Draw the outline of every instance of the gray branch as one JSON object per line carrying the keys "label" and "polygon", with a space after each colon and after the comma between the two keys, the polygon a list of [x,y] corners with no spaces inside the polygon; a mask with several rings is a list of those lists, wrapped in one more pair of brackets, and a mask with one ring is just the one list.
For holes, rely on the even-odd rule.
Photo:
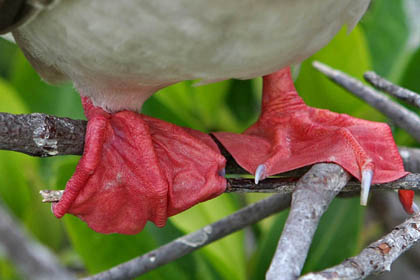
{"label": "gray branch", "polygon": [[337,195],[350,179],[350,175],[339,166],[335,164],[315,164],[298,182],[292,197],[291,209],[270,267],[266,275],[266,280],[273,280],[277,279],[288,280],[294,280],[299,276],[303,267],[313,237],[321,217],[326,210],[333,199]]}
{"label": "gray branch", "polygon": [[44,157],[58,155],[81,155],[83,152],[84,140],[87,121],[78,120],[74,120],[67,118],[61,118],[49,115],[37,113],[22,115],[17,115],[6,113],[0,113],[0,149],[21,152],[33,156]]}
{"label": "gray branch", "polygon": [[415,173],[420,173],[420,149],[415,148],[403,147],[399,147],[399,152],[403,160],[405,170]]}
{"label": "gray branch", "polygon": [[[408,216],[402,211],[401,205],[395,195],[388,192],[384,192],[371,197],[370,205],[369,210],[374,211],[374,217],[376,221],[381,221],[386,231],[392,231],[395,226],[396,225],[404,221]],[[414,246],[411,250],[407,251],[403,258],[406,264],[412,267],[419,272],[420,270],[420,246]]]}
{"label": "gray branch", "polygon": [[369,275],[383,272],[390,271],[392,263],[403,253],[410,248],[420,240],[420,214],[417,214],[401,224],[395,227],[394,230],[379,240],[371,244],[358,255],[349,259],[338,265],[316,273],[310,273],[300,278],[302,280],[316,280],[339,279],[363,279]]}
{"label": "gray branch", "polygon": [[[257,185],[255,184],[253,179],[235,178],[227,178],[228,185],[226,191],[226,192],[247,193],[274,193],[289,194],[293,192],[297,185],[297,182],[290,180],[296,177],[292,177],[290,178],[268,178],[262,181]],[[420,191],[420,174],[409,174],[402,178],[392,182],[371,185],[371,191],[396,190],[404,189],[409,190]],[[64,190],[42,190],[40,193],[43,198],[43,202],[58,202],[63,194]],[[341,191],[341,195],[347,196],[354,193],[359,194],[360,192],[360,182],[351,179]],[[299,173],[294,174],[298,175]]]}
{"label": "gray branch", "polygon": [[[11,150],[42,157],[60,155],[82,155],[83,149],[86,125],[86,121],[55,117],[43,114],[15,115],[0,112],[0,149]],[[85,279],[125,279],[137,276],[176,259],[205,245],[259,220],[288,206],[286,202],[288,195],[276,195],[271,198],[250,206],[224,219],[210,225],[196,232],[180,238],[147,254],[115,267],[105,272]],[[298,244],[294,251],[285,247],[288,257],[300,255],[293,263],[288,272],[296,276],[299,275],[306,253],[319,219],[323,212],[321,208],[326,208],[330,201],[340,190],[336,188],[329,198],[313,191],[306,192],[313,187],[307,181],[312,176],[320,178],[324,175],[311,172],[299,181],[294,197],[294,209],[288,219],[298,222],[290,222],[288,228],[295,228],[296,223],[307,224],[308,228],[300,228],[294,235],[299,236],[298,232],[305,230],[305,242]],[[420,119],[413,113],[370,88],[339,71],[332,69],[325,65],[315,62],[314,66],[333,80],[360,97],[392,119],[395,123],[405,129],[420,141]],[[240,178],[228,178],[227,192],[278,192],[289,194],[295,189],[296,185],[290,178],[296,178],[303,175],[304,169],[290,172],[281,178],[270,178],[265,180],[258,185],[253,184],[251,180]],[[373,186],[372,189],[419,189],[419,174],[411,174],[395,182]],[[227,174],[242,174],[246,172],[235,163],[231,156],[220,144],[221,153],[227,158]],[[405,164],[419,161],[418,151],[410,149],[402,149],[401,151]],[[341,186],[346,184],[348,175],[342,171],[326,176],[327,182],[336,181]],[[351,181],[341,193],[359,194],[360,184]],[[279,263],[283,262],[280,257],[273,260],[272,271],[278,271]],[[59,199],[61,192],[48,192],[49,200]],[[302,196],[308,196],[308,200],[299,207]],[[308,203],[308,201],[323,201],[321,204],[315,203]],[[304,193],[299,186],[307,185]],[[278,247],[283,246],[286,242],[281,240]],[[379,250],[388,250],[382,244]],[[289,240],[286,230],[284,239]],[[318,184],[323,185],[322,180],[318,180]],[[299,211],[305,207],[309,207],[304,211]],[[282,267],[283,271],[289,270]],[[318,200],[317,197],[324,197]]]}
{"label": "gray branch", "polygon": [[404,107],[393,101],[389,98],[373,89],[364,85],[359,81],[338,70],[332,68],[319,62],[315,61],[313,65],[315,68],[324,74],[334,82],[346,89],[372,106],[388,117],[390,119],[398,126],[405,130],[419,142],[420,142],[420,117],[415,114]]}
{"label": "gray branch", "polygon": [[[16,151],[31,155],[44,157],[56,155],[81,155],[83,151],[85,131],[87,122],[82,120],[75,120],[67,118],[61,118],[44,114],[37,113],[25,115],[17,115],[5,113],[0,113],[0,149]],[[229,178],[226,192],[267,192],[271,193],[275,192],[290,193],[293,189],[296,183],[291,182],[290,178],[300,178],[308,168],[304,168],[281,174],[280,178],[270,178],[263,181],[258,185],[255,185],[251,179],[236,178]],[[418,189],[419,184],[415,180],[417,175],[413,174],[414,177],[406,177],[393,183],[378,185],[373,188],[384,189],[397,189],[401,188],[410,189]],[[420,165],[420,150],[409,148],[400,148],[401,154],[404,161],[405,165]],[[219,148],[227,160],[227,164],[226,169],[228,174],[243,174],[247,172],[238,166],[230,154],[217,141]],[[46,201],[51,202],[56,201],[61,196],[62,192],[58,191],[43,191],[43,198],[49,197]],[[346,187],[345,191],[357,191],[360,189],[358,183],[351,183]]]}
{"label": "gray branch", "polygon": [[290,195],[281,195],[277,194],[246,207],[229,216],[207,226],[197,231],[181,237],[144,255],[128,261],[96,275],[85,278],[83,280],[93,280],[130,279],[141,275],[156,268],[173,261],[206,245],[269,216],[290,206]]}
{"label": "gray branch", "polygon": [[5,251],[9,258],[17,267],[22,272],[26,279],[42,280],[55,279],[61,279],[65,280],[70,279],[75,279],[72,275],[63,268],[61,266],[57,261],[57,259],[48,249],[29,237],[21,226],[14,221],[15,220],[2,205],[0,201],[0,245]]}
{"label": "gray branch", "polygon": [[406,89],[394,84],[372,71],[368,71],[364,75],[365,80],[369,82],[371,85],[380,90],[390,94],[393,96],[398,98],[420,109],[420,95],[410,90]]}

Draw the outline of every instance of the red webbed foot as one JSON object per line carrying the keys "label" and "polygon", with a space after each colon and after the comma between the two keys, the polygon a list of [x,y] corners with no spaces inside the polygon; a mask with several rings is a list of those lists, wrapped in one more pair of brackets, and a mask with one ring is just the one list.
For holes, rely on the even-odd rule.
{"label": "red webbed foot", "polygon": [[[291,75],[290,68],[286,68],[263,78],[263,91],[262,110],[259,120],[242,134],[219,132],[214,134],[243,168],[255,175],[256,182],[269,176],[305,166],[321,162],[333,162],[338,164],[362,182],[361,204],[366,204],[371,183],[381,183],[395,180],[407,174],[388,125],[354,118],[348,115],[335,113],[327,110],[313,108],[306,105],[296,92]],[[405,201],[403,205],[408,212],[412,210],[412,198]]]}
{"label": "red webbed foot", "polygon": [[140,232],[148,220],[160,227],[165,225],[167,218],[189,208],[198,203],[212,198],[220,194],[225,190],[226,180],[220,176],[225,165],[225,160],[210,136],[201,132],[181,127],[150,117],[129,111],[123,111],[113,114],[108,113],[92,104],[87,98],[81,98],[88,121],[84,152],[74,174],[67,184],[62,199],[53,206],[53,212],[59,218],[68,213],[77,216],[86,222],[93,230],[103,233],[115,233],[134,234]]}

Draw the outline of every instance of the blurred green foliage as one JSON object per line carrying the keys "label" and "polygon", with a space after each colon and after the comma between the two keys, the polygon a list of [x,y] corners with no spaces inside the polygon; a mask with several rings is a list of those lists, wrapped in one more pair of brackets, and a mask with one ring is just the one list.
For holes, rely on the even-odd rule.
{"label": "blurred green foliage", "polygon": [[[0,197],[34,237],[53,250],[65,265],[84,275],[101,271],[160,246],[183,234],[190,232],[230,214],[247,204],[262,199],[263,195],[245,195],[225,194],[211,201],[204,203],[170,219],[167,226],[161,229],[149,224],[143,232],[134,236],[98,234],[89,229],[84,223],[72,216],[67,216],[61,220],[54,219],[48,205],[41,204],[38,192],[42,187],[62,188],[73,172],[78,158],[73,156],[42,159],[11,152],[0,151]],[[364,71],[372,69],[396,82],[413,90],[420,91],[420,50],[417,38],[418,34],[404,0],[373,1],[369,11],[359,26],[348,35],[344,28],[329,45],[301,64],[296,86],[307,104],[372,120],[386,121],[385,117],[356,98],[333,84],[312,68],[311,62],[316,59],[360,78]],[[203,86],[195,86],[189,81],[172,86],[157,93],[144,104],[143,113],[181,125],[205,131],[222,130],[240,132],[258,118],[260,99],[260,79],[251,81],[232,80]],[[149,273],[146,279],[262,279],[269,264],[287,215],[287,211],[265,220],[249,228],[246,239],[243,231],[236,233],[179,260]],[[43,83],[15,45],[0,39],[0,111],[18,113],[40,112],[74,118],[84,118],[79,97],[71,85],[53,86]],[[358,199],[336,199],[322,219],[309,254],[304,271],[318,270],[338,263],[359,251],[365,233],[363,228],[364,210],[359,206]],[[21,279],[0,249],[0,279]],[[414,145],[412,138],[395,127],[396,142]]]}

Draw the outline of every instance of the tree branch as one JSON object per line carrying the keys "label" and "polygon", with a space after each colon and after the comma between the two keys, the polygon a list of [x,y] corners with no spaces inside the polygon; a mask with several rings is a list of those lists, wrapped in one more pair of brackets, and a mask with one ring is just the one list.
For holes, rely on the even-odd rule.
{"label": "tree branch", "polygon": [[[5,113],[0,113],[0,149],[16,151],[30,155],[43,157],[59,155],[81,155],[83,151],[85,131],[87,122],[82,120],[75,120],[67,118],[61,118],[44,114],[37,113],[25,115],[17,115]],[[229,178],[228,183],[227,192],[272,192],[290,193],[294,189],[296,178],[301,177],[308,168],[303,168],[281,174],[281,178],[269,178],[255,185],[251,179],[235,178]],[[418,175],[413,174],[392,183],[383,184],[374,186],[373,189],[398,189],[403,188],[416,190],[419,188]],[[226,169],[228,174],[242,174],[247,172],[238,166],[232,157],[223,147],[217,142],[223,155],[227,158],[227,165]],[[401,148],[403,158],[408,165],[414,162],[420,162],[420,151],[416,149],[405,148]],[[42,194],[46,202],[54,202],[61,197],[63,191],[43,191]],[[352,182],[343,190],[347,192],[360,190],[359,183]]]}
{"label": "tree branch", "polygon": [[335,164],[315,164],[298,182],[292,197],[291,209],[276,250],[276,252],[266,276],[266,280],[273,280],[277,279],[288,280],[295,280],[300,274],[303,266],[313,237],[321,217],[326,210],[333,199],[341,190],[346,184],[351,176],[339,166]]}
{"label": "tree branch", "polygon": [[87,121],[78,120],[74,120],[67,118],[61,118],[49,115],[37,113],[22,115],[17,115],[6,113],[0,113],[0,149],[21,152],[33,156],[45,157],[59,155],[81,155],[83,152],[84,140]]}
{"label": "tree branch", "polygon": [[141,275],[156,268],[173,261],[206,245],[269,216],[288,207],[290,203],[290,195],[283,195],[277,194],[246,207],[229,216],[207,226],[197,231],[181,237],[142,256],[135,258],[96,275],[85,278],[83,280],[111,280],[130,279]]}
{"label": "tree branch", "polygon": [[[276,193],[289,194],[293,192],[297,184],[295,176],[288,178],[266,178],[257,185],[255,184],[253,179],[235,178],[227,178],[228,185],[225,192],[248,193]],[[407,176],[392,182],[371,185],[371,191],[384,190],[398,190],[402,189],[420,191],[420,174],[408,174]],[[43,198],[43,202],[58,202],[63,194],[64,190],[44,190],[40,192]],[[341,191],[340,195],[349,196],[347,194],[360,193],[360,182],[351,179]],[[298,177],[299,173],[295,173]],[[304,174],[300,174],[301,177]]]}
{"label": "tree branch", "polygon": [[302,280],[316,280],[339,279],[362,279],[373,273],[378,273],[388,271],[390,271],[391,265],[400,255],[410,248],[420,240],[420,214],[417,214],[401,224],[395,227],[394,230],[379,240],[371,244],[358,255],[349,259],[338,265],[316,273],[310,273],[300,278]]}
{"label": "tree branch", "polygon": [[0,244],[5,250],[10,259],[19,269],[24,275],[26,279],[42,280],[53,279],[76,279],[67,271],[56,261],[56,257],[45,247],[33,240],[27,235],[22,227],[14,221],[14,219],[0,203]]}
{"label": "tree branch", "polygon": [[[0,149],[11,150],[42,157],[58,155],[81,155],[83,151],[86,121],[55,117],[43,114],[15,115],[0,112]],[[90,279],[123,279],[136,276],[169,262],[254,222],[265,217],[278,210],[271,210],[270,206],[261,205],[254,210],[252,205],[222,220],[191,234],[180,238],[143,256],[113,268],[107,272],[93,277],[111,277],[109,278],[86,278]],[[332,79],[384,113],[398,125],[405,129],[417,139],[420,139],[420,119],[414,114],[368,87],[341,72],[319,63],[315,62],[315,66]],[[229,178],[227,192],[273,192],[290,193],[296,188],[296,178],[302,175],[305,169],[301,169],[281,175],[281,178],[269,178],[256,185],[250,179],[236,178]],[[308,220],[308,213],[314,213],[315,217],[311,218],[309,231],[304,239],[308,241],[298,245],[302,248],[297,250],[304,253],[294,265],[299,267],[306,256],[307,248],[317,224],[323,207],[318,202],[310,205],[312,212],[292,210],[300,213],[300,218],[290,217],[291,221],[298,221],[298,223],[306,223],[298,219]],[[419,189],[420,174],[411,174],[403,178],[391,183],[373,186],[372,189]],[[226,169],[228,174],[242,174],[246,172],[236,164],[229,153],[217,142],[222,153],[227,158],[227,165]],[[401,148],[401,152],[406,164],[415,162],[419,165],[420,159],[418,150]],[[358,193],[360,189],[360,183],[350,182],[343,191],[343,193]],[[317,200],[316,196],[324,196],[317,193],[310,197],[311,201],[321,201],[326,206],[339,190],[335,190],[333,197]],[[297,187],[294,202],[296,210],[302,208],[297,201],[301,201],[300,187]],[[49,200],[59,199],[60,191],[48,193],[53,198]],[[330,174],[327,181],[335,180],[339,174]],[[307,185],[302,177],[298,184]],[[253,211],[257,213],[258,217],[251,215]],[[271,269],[275,270],[278,265],[273,265]],[[282,262],[278,258],[275,262]],[[279,198],[284,196],[274,195]],[[305,191],[311,187],[307,186]],[[202,243],[203,238],[207,238]]]}
{"label": "tree branch", "polygon": [[392,100],[386,96],[369,87],[366,86],[361,82],[352,77],[351,77],[344,73],[319,62],[315,61],[313,64],[314,67],[324,74],[334,82],[346,89],[372,106],[388,117],[390,119],[398,126],[405,130],[419,142],[420,142],[420,117]]}
{"label": "tree branch", "polygon": [[[369,210],[373,210],[375,215],[376,220],[381,221],[386,231],[392,231],[395,225],[402,223],[408,216],[400,209],[402,209],[401,205],[393,193],[385,192],[381,193],[381,194],[373,196],[370,202],[370,206],[371,206]],[[419,272],[420,272],[420,246],[415,246],[404,255],[404,260],[408,266],[409,265]]]}
{"label": "tree branch", "polygon": [[420,173],[420,149],[415,148],[403,147],[399,147],[399,152],[403,160],[404,166],[407,171],[415,173]]}
{"label": "tree branch", "polygon": [[380,90],[390,94],[395,97],[408,103],[420,109],[420,95],[414,92],[394,84],[372,71],[364,73],[364,77],[366,81],[376,88]]}

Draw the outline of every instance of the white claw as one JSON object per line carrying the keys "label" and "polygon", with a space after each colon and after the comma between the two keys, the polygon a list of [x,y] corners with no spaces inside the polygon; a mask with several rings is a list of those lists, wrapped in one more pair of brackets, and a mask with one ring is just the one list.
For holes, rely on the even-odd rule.
{"label": "white claw", "polygon": [[265,171],[266,168],[264,164],[260,164],[257,168],[255,174],[255,184],[258,184],[260,180],[264,179],[264,175]]}
{"label": "white claw", "polygon": [[416,214],[420,212],[420,209],[419,208],[415,202],[413,202],[412,205],[412,209],[414,212],[414,214]]}
{"label": "white claw", "polygon": [[224,168],[218,171],[218,175],[222,177],[225,177],[226,173],[226,169]]}
{"label": "white claw", "polygon": [[373,170],[369,169],[367,169],[362,171],[361,191],[360,204],[366,207],[369,194],[371,184],[373,175]]}

